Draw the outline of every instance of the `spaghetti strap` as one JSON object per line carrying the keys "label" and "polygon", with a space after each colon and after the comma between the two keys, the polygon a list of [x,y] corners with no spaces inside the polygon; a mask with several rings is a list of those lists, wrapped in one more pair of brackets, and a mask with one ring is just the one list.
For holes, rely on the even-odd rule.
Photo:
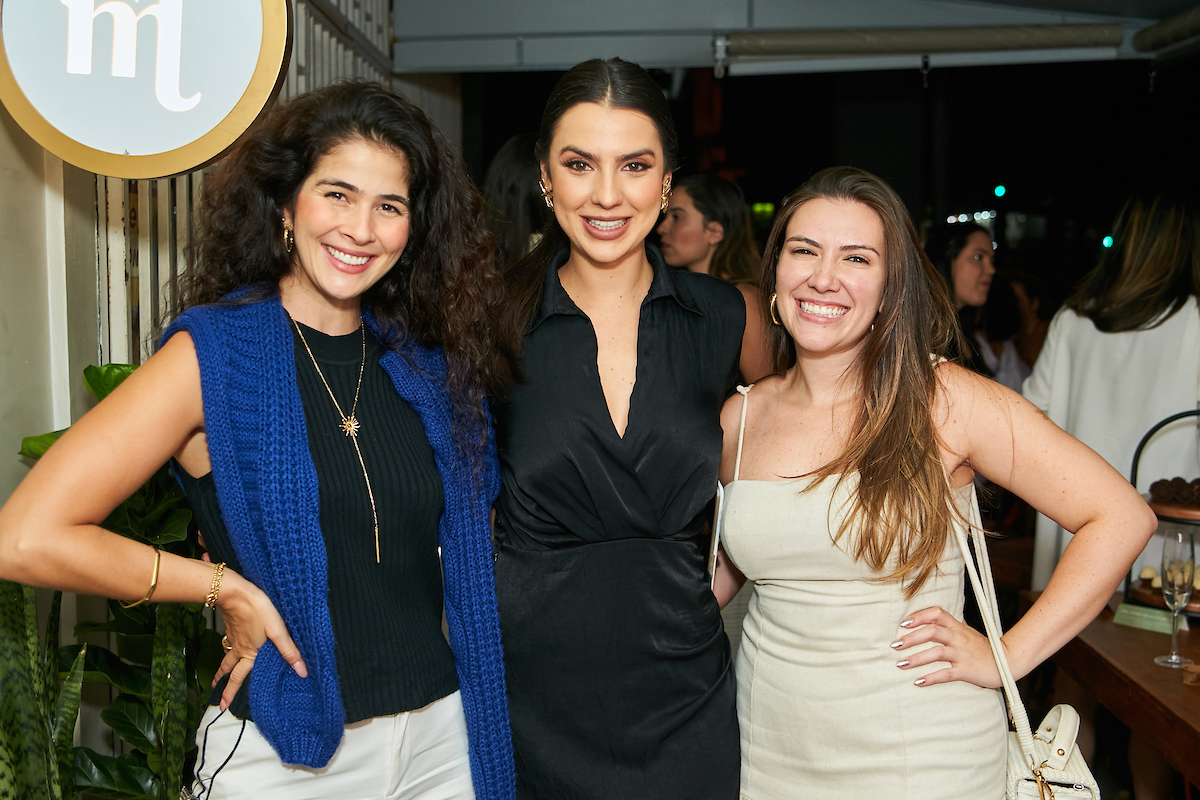
{"label": "spaghetti strap", "polygon": [[737,447],[733,480],[735,481],[739,479],[740,471],[740,464],[742,455],[744,432],[748,402],[748,392],[752,389],[754,384],[747,386],[739,385],[736,390],[743,396],[743,404],[741,412]]}

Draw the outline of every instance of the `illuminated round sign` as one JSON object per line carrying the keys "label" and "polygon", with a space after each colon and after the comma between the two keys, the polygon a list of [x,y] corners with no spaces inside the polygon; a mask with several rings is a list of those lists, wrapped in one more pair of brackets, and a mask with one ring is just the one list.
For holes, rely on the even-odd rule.
{"label": "illuminated round sign", "polygon": [[66,161],[97,174],[134,179],[163,177],[192,170],[216,158],[242,135],[277,91],[286,69],[291,43],[291,12],[287,0],[0,0],[0,98],[13,117],[38,143]]}

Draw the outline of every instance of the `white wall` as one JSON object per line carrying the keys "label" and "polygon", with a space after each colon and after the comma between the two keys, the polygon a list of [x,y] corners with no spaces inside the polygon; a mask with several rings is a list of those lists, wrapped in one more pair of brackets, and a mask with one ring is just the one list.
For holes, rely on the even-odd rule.
{"label": "white wall", "polygon": [[5,109],[0,108],[0,500],[6,500],[29,467],[16,456],[22,437],[55,429],[50,363],[49,296],[46,251],[44,188],[44,151],[21,130]]}

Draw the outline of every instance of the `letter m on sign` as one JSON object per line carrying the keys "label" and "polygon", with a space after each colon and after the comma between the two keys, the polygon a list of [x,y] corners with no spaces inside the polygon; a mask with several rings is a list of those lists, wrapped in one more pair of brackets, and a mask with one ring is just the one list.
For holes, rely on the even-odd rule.
{"label": "letter m on sign", "polygon": [[113,23],[112,76],[117,77],[136,77],[136,68],[138,23],[145,17],[153,16],[157,23],[157,39],[155,85],[156,98],[163,107],[173,112],[184,112],[192,109],[200,102],[200,92],[184,99],[179,92],[182,38],[183,0],[161,0],[137,13],[125,2],[110,0],[96,7],[95,0],[60,0],[68,8],[67,72],[71,74],[90,75],[92,71],[93,36],[95,19],[102,14],[110,14]]}

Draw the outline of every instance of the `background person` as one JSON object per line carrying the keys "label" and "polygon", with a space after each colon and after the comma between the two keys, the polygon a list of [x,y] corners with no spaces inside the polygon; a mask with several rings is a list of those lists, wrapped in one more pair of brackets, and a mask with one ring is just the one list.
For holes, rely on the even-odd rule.
{"label": "background person", "polygon": [[488,211],[489,226],[497,242],[500,264],[509,264],[525,256],[536,245],[549,214],[542,198],[538,184],[539,166],[534,152],[536,134],[519,134],[506,141],[491,162],[485,175],[482,190]]}
{"label": "background person", "polygon": [[674,184],[664,218],[657,227],[663,259],[671,266],[714,276],[734,284],[742,294],[746,307],[746,325],[739,362],[742,382],[752,382],[770,373],[770,360],[767,345],[763,297],[755,285],[760,259],[743,193],[737,185],[714,174],[700,173],[683,177]]}
{"label": "background person", "polygon": [[948,356],[953,360],[961,359],[963,364],[974,371],[989,377],[994,375],[981,354],[976,332],[984,329],[982,309],[986,304],[995,272],[994,249],[990,233],[980,225],[969,223],[942,223],[933,227],[926,238],[924,250],[948,288],[965,340],[965,346],[959,351],[958,343],[952,343]]}

